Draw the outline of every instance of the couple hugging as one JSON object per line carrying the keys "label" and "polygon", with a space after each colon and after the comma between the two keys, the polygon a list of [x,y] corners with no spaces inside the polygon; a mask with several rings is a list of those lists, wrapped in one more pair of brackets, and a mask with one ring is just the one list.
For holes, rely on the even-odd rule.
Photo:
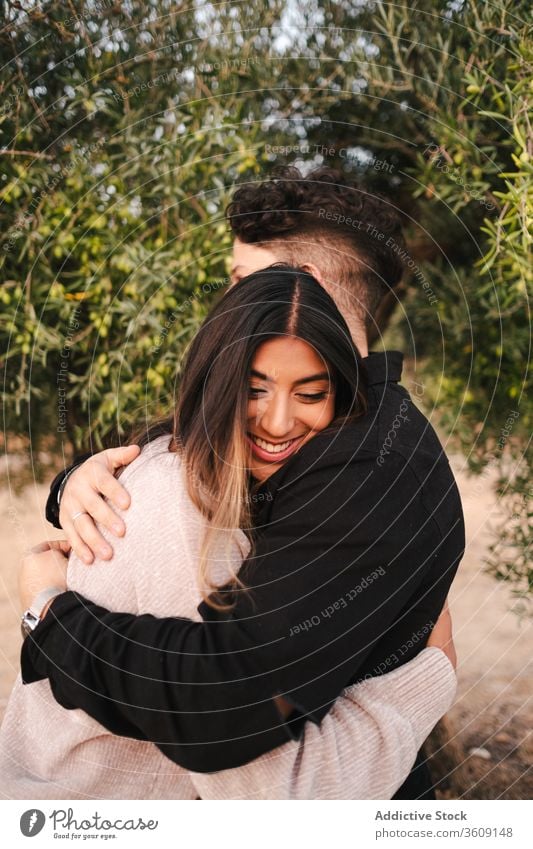
{"label": "couple hugging", "polygon": [[[350,184],[338,173],[324,167],[306,175],[291,167],[266,180],[238,187],[226,214],[234,235],[232,283],[203,323],[188,352],[173,413],[136,435],[137,446],[103,451],[55,478],[46,516],[65,531],[69,542],[43,543],[25,557],[21,574],[24,639],[19,679],[11,697],[0,736],[0,761],[7,798],[269,799],[430,799],[435,797],[421,744],[455,698],[455,657],[446,598],[465,546],[460,499],[448,461],[432,428],[401,385],[402,354],[368,353],[367,334],[383,296],[399,282],[403,268],[393,245],[402,245],[401,224],[390,204]],[[367,228],[345,225],[346,218],[369,222]]]}

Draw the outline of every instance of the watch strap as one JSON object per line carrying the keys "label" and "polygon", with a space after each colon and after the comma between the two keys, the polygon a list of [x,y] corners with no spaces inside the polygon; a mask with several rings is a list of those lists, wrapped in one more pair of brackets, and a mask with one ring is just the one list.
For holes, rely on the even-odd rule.
{"label": "watch strap", "polygon": [[42,613],[47,604],[54,598],[63,593],[62,589],[55,587],[49,587],[39,593],[33,601],[31,607],[24,611],[21,618],[21,632],[24,640],[32,633],[40,622]]}
{"label": "watch strap", "polygon": [[55,587],[49,587],[40,592],[33,601],[28,610],[36,619],[40,619],[42,612],[46,605],[50,600],[58,595],[62,594],[65,590]]}

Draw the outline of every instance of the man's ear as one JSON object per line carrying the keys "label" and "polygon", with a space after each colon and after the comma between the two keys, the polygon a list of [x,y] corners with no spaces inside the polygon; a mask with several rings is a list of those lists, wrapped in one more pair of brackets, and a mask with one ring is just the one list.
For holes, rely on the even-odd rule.
{"label": "man's ear", "polygon": [[306,263],[300,266],[302,270],[311,275],[319,282],[325,287],[326,283],[324,276],[320,271],[315,264],[311,263]]}

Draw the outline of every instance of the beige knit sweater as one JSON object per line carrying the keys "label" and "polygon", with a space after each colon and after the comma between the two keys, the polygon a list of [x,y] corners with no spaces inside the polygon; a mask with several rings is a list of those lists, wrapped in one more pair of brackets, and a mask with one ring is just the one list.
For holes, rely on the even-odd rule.
{"label": "beige knit sweater", "polygon": [[[409,772],[422,741],[454,700],[456,676],[446,656],[439,649],[425,649],[415,660],[388,674],[346,689],[319,727],[308,722],[300,740],[289,742],[242,767],[208,775],[188,772],[164,757],[154,745],[114,736],[81,710],[65,711],[54,701],[47,680],[23,687],[19,677],[12,693],[0,734],[0,791],[3,798],[24,799],[256,799],[390,799]],[[205,522],[188,497],[178,455],[167,452],[168,437],[161,437],[144,449],[139,458],[124,471],[121,480],[131,494],[131,507],[122,514],[127,528],[125,538],[111,540],[116,554],[111,562],[97,561],[90,568],[71,555],[68,571],[68,586],[107,608],[134,613],[148,612],[161,616],[182,615],[198,621],[197,607],[201,599],[196,580],[196,564]],[[249,543],[241,532],[231,552],[233,567],[237,570]],[[221,582],[228,577],[228,565],[221,560],[212,569],[214,579]]]}

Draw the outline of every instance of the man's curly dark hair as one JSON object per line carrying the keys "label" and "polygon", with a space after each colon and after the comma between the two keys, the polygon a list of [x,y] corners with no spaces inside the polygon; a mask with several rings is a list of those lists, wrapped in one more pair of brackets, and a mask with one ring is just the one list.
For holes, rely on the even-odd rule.
{"label": "man's curly dark hair", "polygon": [[339,171],[326,167],[317,168],[304,176],[294,165],[275,169],[269,178],[256,182],[248,182],[238,187],[226,212],[233,234],[242,242],[272,249],[280,259],[296,267],[312,263],[325,275],[327,286],[337,302],[357,311],[367,323],[371,323],[378,305],[385,294],[399,283],[403,271],[402,256],[405,246],[400,217],[390,201],[349,180]]}

